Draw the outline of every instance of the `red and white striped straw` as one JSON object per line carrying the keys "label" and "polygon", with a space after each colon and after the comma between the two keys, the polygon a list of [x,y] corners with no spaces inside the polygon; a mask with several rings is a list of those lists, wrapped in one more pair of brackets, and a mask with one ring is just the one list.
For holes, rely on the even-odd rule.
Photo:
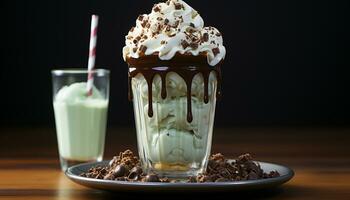
{"label": "red and white striped straw", "polygon": [[87,95],[90,96],[92,95],[93,81],[93,71],[95,66],[96,52],[97,35],[98,21],[98,16],[96,15],[92,15],[91,22],[91,29],[90,40],[89,51],[88,70],[87,91]]}

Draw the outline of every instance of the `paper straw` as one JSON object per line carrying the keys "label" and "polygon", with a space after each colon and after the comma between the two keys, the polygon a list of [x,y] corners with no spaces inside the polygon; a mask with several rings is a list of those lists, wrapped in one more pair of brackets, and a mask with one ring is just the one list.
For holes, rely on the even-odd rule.
{"label": "paper straw", "polygon": [[91,22],[91,28],[90,41],[89,50],[88,69],[87,90],[87,95],[90,96],[92,95],[93,81],[93,71],[95,66],[96,52],[97,35],[98,21],[98,16],[96,15],[92,15]]}

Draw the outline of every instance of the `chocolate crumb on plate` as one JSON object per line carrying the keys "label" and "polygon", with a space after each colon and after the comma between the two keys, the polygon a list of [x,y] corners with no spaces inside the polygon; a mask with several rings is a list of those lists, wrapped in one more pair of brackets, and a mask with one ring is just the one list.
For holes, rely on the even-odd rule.
{"label": "chocolate crumb on plate", "polygon": [[158,176],[159,175],[157,175],[153,173],[146,175],[142,180],[142,181],[147,182],[160,182],[160,180]]}
{"label": "chocolate crumb on plate", "polygon": [[[280,174],[276,171],[264,172],[258,163],[253,161],[250,154],[245,154],[241,155],[235,160],[228,159],[222,154],[218,153],[213,155],[209,158],[207,169],[205,173],[198,174],[197,176],[192,176],[187,178],[187,183],[225,182],[231,182],[245,180],[254,180],[272,178],[280,176]],[[152,171],[148,174],[145,174],[141,166],[140,160],[129,150],[125,151],[120,153],[119,156],[114,156],[108,166],[99,166],[93,167],[86,172],[81,174],[80,176],[90,178],[119,181],[140,182],[153,182],[172,183],[183,182],[182,180],[170,179],[166,177],[161,177]]]}

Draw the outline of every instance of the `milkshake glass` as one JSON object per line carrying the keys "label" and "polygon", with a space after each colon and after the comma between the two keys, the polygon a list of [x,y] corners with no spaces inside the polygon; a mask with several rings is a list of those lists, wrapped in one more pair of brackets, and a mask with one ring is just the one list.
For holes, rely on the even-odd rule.
{"label": "milkshake glass", "polygon": [[149,173],[154,172],[162,176],[178,178],[192,176],[205,171],[211,147],[216,101],[220,95],[221,77],[221,68],[226,52],[221,33],[214,27],[204,27],[204,21],[196,10],[181,0],[169,0],[154,5],[150,14],[139,15],[135,27],[131,28],[125,39],[125,45],[123,49],[123,57],[128,65],[129,73],[129,99],[133,101],[139,155],[144,170]]}
{"label": "milkshake glass", "polygon": [[[206,57],[197,58],[189,56],[178,56],[167,62],[161,61],[155,56],[134,60],[128,59],[129,67],[129,75],[131,79],[131,89],[130,93],[133,100],[138,143],[138,148],[141,160],[146,171],[169,177],[185,177],[195,175],[205,171],[211,147],[217,92],[217,85],[218,81],[217,76],[218,71],[207,66]],[[145,62],[146,59],[155,61],[153,62]],[[179,66],[179,58],[183,61]]]}
{"label": "milkshake glass", "polygon": [[88,74],[88,70],[78,69],[72,69],[68,70],[52,70],[53,92],[53,102],[56,126],[57,137],[61,167],[63,171],[72,165],[84,162],[95,161],[102,161],[103,156],[107,118],[108,103],[109,97],[109,70],[100,69],[93,70],[92,75],[94,78],[94,85],[90,96],[87,95],[87,87],[86,82]]}

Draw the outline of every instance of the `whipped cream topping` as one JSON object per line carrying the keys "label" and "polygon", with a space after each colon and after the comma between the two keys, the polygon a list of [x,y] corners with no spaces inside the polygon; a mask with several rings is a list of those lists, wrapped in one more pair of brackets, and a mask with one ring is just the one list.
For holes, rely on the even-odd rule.
{"label": "whipped cream topping", "polygon": [[169,60],[173,58],[176,53],[185,54],[191,54],[194,56],[204,53],[206,54],[209,65],[214,66],[224,59],[226,52],[221,34],[215,27],[204,27],[204,22],[199,13],[183,1],[181,0],[169,0],[166,2],[155,4],[150,14],[146,14],[140,15],[136,21],[136,26],[131,28],[131,29],[126,37],[125,46],[123,49],[123,57],[125,61],[127,57],[138,58],[147,55],[158,54],[160,60]]}

